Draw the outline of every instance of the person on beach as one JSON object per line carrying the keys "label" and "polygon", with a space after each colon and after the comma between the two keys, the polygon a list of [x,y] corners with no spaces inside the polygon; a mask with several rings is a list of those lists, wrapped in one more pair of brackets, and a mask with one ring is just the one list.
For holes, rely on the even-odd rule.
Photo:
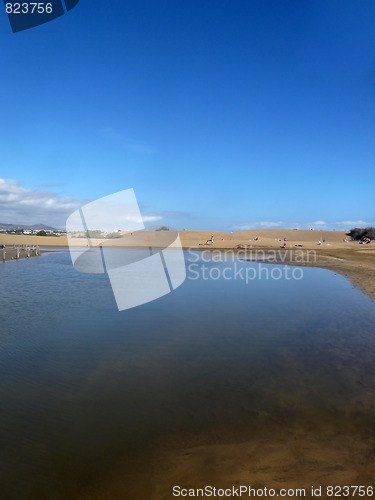
{"label": "person on beach", "polygon": [[212,235],[210,239],[206,240],[206,241],[204,245],[212,245],[214,242],[214,236]]}

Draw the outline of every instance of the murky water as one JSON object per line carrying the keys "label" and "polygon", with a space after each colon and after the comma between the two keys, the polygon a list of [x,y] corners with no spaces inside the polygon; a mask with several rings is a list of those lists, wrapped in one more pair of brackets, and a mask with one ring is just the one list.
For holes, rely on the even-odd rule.
{"label": "murky water", "polygon": [[108,485],[121,478],[124,499],[128,499],[126,488],[138,476],[151,484],[156,474],[159,455],[170,449],[217,444],[303,433],[311,437],[335,433],[350,438],[375,440],[375,304],[342,277],[329,271],[315,268],[303,268],[303,279],[254,279],[247,282],[233,271],[235,265],[258,272],[258,264],[246,262],[194,262],[187,262],[188,279],[177,290],[155,301],[130,310],[118,312],[107,276],[80,274],[72,268],[69,253],[49,253],[40,258],[6,263],[0,267],[0,444],[1,499],[49,499],[114,498],[106,495]]}

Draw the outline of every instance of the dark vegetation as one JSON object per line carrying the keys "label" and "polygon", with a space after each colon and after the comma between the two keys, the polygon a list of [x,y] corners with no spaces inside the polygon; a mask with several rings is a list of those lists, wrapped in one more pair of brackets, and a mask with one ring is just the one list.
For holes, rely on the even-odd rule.
{"label": "dark vegetation", "polygon": [[371,240],[375,240],[375,228],[373,227],[369,227],[365,228],[355,228],[351,229],[349,233],[346,234],[351,237],[353,240],[358,241],[362,240],[365,238],[367,238]]}

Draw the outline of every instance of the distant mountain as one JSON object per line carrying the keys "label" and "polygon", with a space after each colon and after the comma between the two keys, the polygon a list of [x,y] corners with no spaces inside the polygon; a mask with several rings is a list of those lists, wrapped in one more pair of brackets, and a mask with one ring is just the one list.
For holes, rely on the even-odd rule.
{"label": "distant mountain", "polygon": [[35,229],[44,230],[56,231],[56,228],[42,224],[27,225],[23,224],[12,224],[0,223],[0,229],[11,230],[22,229],[37,230]]}
{"label": "distant mountain", "polygon": [[51,226],[49,226],[42,224],[36,224],[29,226],[25,226],[25,229],[36,229],[47,230],[56,231],[57,229]]}

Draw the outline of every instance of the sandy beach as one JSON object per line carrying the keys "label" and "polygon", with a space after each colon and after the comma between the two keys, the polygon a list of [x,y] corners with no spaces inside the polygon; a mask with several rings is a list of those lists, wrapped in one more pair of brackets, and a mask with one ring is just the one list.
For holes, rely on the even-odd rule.
{"label": "sandy beach", "polygon": [[[276,261],[284,264],[309,266],[327,268],[344,275],[356,286],[375,300],[375,241],[368,245],[361,245],[355,241],[351,241],[344,231],[295,230],[285,229],[264,229],[233,232],[186,230],[180,231],[180,237],[184,249],[237,251],[241,252],[241,257],[246,258],[246,253],[254,260],[267,260],[267,253]],[[12,235],[1,235],[0,244],[11,245],[38,245],[42,247],[68,247],[67,237],[47,237]],[[112,246],[128,246],[133,247],[144,246],[145,242],[144,233],[133,233],[114,240],[92,240],[90,244],[97,245],[101,243]],[[77,247],[87,246],[87,240],[78,237],[74,242]],[[297,256],[310,250],[308,258],[296,262]],[[214,241],[213,245],[204,245],[213,235]]]}

